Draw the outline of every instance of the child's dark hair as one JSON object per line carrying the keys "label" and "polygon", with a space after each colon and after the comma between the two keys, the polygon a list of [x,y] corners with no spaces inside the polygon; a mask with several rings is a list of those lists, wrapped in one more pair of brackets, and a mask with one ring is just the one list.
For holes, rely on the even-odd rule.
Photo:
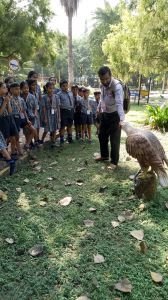
{"label": "child's dark hair", "polygon": [[28,75],[28,79],[32,79],[30,78],[34,75],[38,75],[39,74],[35,71],[33,70],[29,72]]}
{"label": "child's dark hair", "polygon": [[78,85],[73,85],[72,84],[71,89],[73,89],[77,88],[78,90]]}
{"label": "child's dark hair", "polygon": [[20,89],[23,89],[24,86],[29,84],[28,83],[27,81],[22,81],[20,84]]}
{"label": "child's dark hair", "polygon": [[0,82],[0,88],[4,86],[2,85],[6,84],[4,82]]}
{"label": "child's dark hair", "polygon": [[48,88],[53,86],[53,83],[48,81],[45,86],[46,88],[47,90]]}
{"label": "child's dark hair", "polygon": [[17,82],[13,82],[15,83],[10,84],[10,88],[20,87],[20,84]]}
{"label": "child's dark hair", "polygon": [[31,85],[35,83],[36,84],[37,83],[36,80],[32,79],[29,79],[27,82],[29,87],[31,87]]}
{"label": "child's dark hair", "polygon": [[63,84],[68,84],[68,81],[66,80],[61,80],[60,83],[60,88],[61,88]]}
{"label": "child's dark hair", "polygon": [[111,71],[109,67],[105,66],[104,66],[102,67],[98,70],[98,74],[99,78],[101,76],[103,76],[108,73],[111,77]]}
{"label": "child's dark hair", "polygon": [[52,76],[47,80],[52,81],[50,80],[55,80],[56,82],[56,77],[54,76]]}
{"label": "child's dark hair", "polygon": [[4,82],[7,86],[9,84],[10,80],[13,80],[13,77],[11,76],[9,76],[5,78]]}

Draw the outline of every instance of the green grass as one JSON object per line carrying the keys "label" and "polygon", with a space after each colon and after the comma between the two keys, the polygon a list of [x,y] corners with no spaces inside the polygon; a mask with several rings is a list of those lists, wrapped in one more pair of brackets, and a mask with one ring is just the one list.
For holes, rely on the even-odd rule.
{"label": "green grass", "polygon": [[[103,164],[96,164],[93,159],[93,154],[100,150],[96,136],[92,145],[75,143],[71,145],[65,145],[62,151],[45,148],[37,153],[39,163],[42,167],[42,172],[35,172],[31,165],[31,161],[27,160],[14,176],[1,178],[0,189],[8,192],[8,200],[1,203],[0,219],[0,300],[74,300],[81,295],[86,295],[92,300],[113,300],[117,297],[126,300],[159,300],[168,299],[168,274],[166,257],[168,256],[168,231],[167,222],[168,210],[164,207],[167,200],[167,192],[159,189],[157,200],[146,203],[147,208],[141,213],[138,207],[143,202],[136,199],[130,200],[129,198],[132,194],[132,183],[129,179],[129,175],[133,174],[139,167],[134,160],[125,161],[126,154],[124,145],[125,139],[123,134],[121,149],[121,160],[118,170],[112,173],[102,169]],[[145,255],[139,251],[139,243],[129,235],[132,229],[143,229],[145,235],[144,239],[149,247]],[[117,220],[117,216],[125,209],[131,209],[135,214],[135,220],[125,222],[115,229],[112,228],[111,221]],[[132,294],[123,294],[114,290],[114,284],[124,277],[128,278],[133,286]],[[128,115],[128,120],[135,122],[144,119],[143,106],[132,105],[132,109]],[[44,245],[44,252],[42,256],[34,258],[28,254],[28,250],[37,243]],[[150,271],[159,272],[163,275],[163,284],[154,284],[150,276]],[[58,201],[65,196],[72,196],[72,201],[69,206],[65,207],[60,206]],[[103,264],[94,264],[93,257],[97,252],[106,258]],[[65,187],[65,181],[75,182],[79,179],[83,180],[84,184],[80,187],[75,184]],[[94,221],[94,227],[86,228],[83,222],[86,218]],[[13,238],[15,243],[10,245],[5,242],[5,238]],[[45,198],[47,202],[46,207],[40,207],[39,202]],[[106,185],[108,189],[103,193],[99,193],[99,188]],[[89,213],[90,206],[97,208],[96,213]],[[49,164],[55,161],[59,162],[51,169]],[[86,167],[82,172],[76,172],[78,167]],[[30,183],[23,183],[24,178],[29,178]],[[15,190],[18,186],[22,189],[21,194]],[[54,181],[48,181],[47,177],[53,177]],[[87,159],[88,166],[84,166]]]}

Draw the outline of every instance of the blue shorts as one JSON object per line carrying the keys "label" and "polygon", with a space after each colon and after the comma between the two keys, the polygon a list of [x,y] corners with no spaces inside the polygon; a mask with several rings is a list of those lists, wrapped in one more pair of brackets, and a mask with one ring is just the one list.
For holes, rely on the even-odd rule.
{"label": "blue shorts", "polygon": [[74,115],[74,122],[75,126],[80,125],[82,125],[81,116],[81,112],[75,112]]}
{"label": "blue shorts", "polygon": [[91,113],[89,115],[85,113],[81,113],[81,124],[84,125],[92,125],[93,123],[93,117]]}
{"label": "blue shorts", "polygon": [[74,111],[72,108],[71,110],[65,109],[61,109],[61,128],[67,127],[67,126],[71,127],[73,125],[74,115]]}

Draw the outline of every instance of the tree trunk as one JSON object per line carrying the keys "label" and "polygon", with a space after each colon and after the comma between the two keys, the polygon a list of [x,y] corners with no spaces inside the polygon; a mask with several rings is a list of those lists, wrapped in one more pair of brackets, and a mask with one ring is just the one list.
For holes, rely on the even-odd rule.
{"label": "tree trunk", "polygon": [[164,94],[165,87],[166,79],[166,74],[165,72],[162,80],[162,94]]}
{"label": "tree trunk", "polygon": [[74,80],[73,65],[73,61],[72,44],[72,14],[69,14],[68,19],[68,79],[70,87],[72,85]]}

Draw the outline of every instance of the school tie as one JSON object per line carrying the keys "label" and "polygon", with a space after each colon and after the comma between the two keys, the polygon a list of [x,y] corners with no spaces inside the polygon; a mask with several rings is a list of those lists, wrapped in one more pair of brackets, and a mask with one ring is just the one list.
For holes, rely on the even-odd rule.
{"label": "school tie", "polygon": [[74,103],[76,107],[77,104],[77,96],[74,96]]}
{"label": "school tie", "polygon": [[71,98],[68,92],[69,104],[70,102],[70,107],[73,107]]}

